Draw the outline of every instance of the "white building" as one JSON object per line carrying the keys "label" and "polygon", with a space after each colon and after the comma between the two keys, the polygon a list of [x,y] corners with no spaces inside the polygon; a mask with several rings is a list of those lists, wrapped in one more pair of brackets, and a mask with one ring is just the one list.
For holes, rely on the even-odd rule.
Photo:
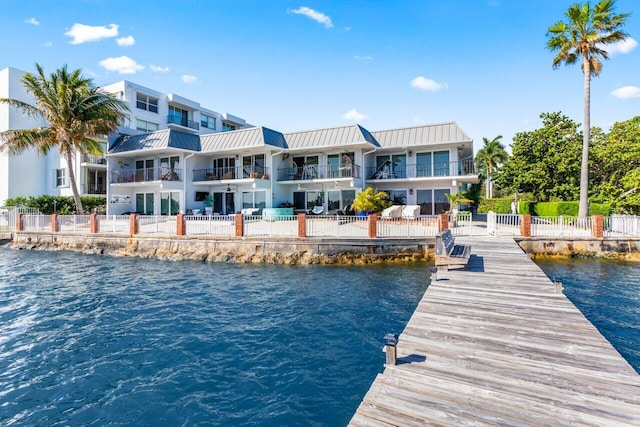
{"label": "white building", "polygon": [[[106,92],[114,94],[126,103],[130,111],[116,134],[108,138],[112,142],[121,135],[132,135],[164,129],[173,129],[196,135],[240,129],[250,126],[244,119],[228,114],[219,113],[203,107],[198,103],[175,94],[165,94],[128,81],[121,81],[101,88]],[[51,152],[46,157],[33,152],[28,152],[18,156],[10,156],[5,153],[0,153],[0,206],[4,205],[5,199],[20,196],[59,195],[68,196],[72,195],[66,161],[60,157],[59,152]],[[74,169],[80,195],[98,195],[105,196],[107,192],[107,163],[104,155],[78,155],[75,160]],[[33,99],[23,88],[21,80],[26,72],[12,68],[0,69],[0,98],[12,98],[33,104]],[[46,121],[26,117],[21,112],[0,103],[0,133],[9,130],[26,129],[46,125]],[[107,152],[109,143],[106,136],[103,141],[103,153]]]}
{"label": "white building", "polygon": [[374,132],[356,125],[283,134],[267,128],[259,127],[222,133],[199,135],[171,130],[118,138],[108,153],[110,179],[107,210],[110,215],[134,212],[163,215],[204,209],[207,195],[213,195],[213,213],[230,214],[249,208],[293,207],[300,212],[319,206],[323,212],[346,212],[358,192],[369,186],[388,192],[395,203],[420,205],[422,214],[430,215],[444,212],[449,208],[445,193],[454,193],[479,180],[472,160],[473,142],[454,122]]}

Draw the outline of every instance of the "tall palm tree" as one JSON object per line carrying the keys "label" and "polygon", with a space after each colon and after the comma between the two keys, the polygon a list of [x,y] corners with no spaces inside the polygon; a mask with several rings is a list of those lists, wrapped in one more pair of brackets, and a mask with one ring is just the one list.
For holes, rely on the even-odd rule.
{"label": "tall palm tree", "polygon": [[6,150],[11,155],[20,154],[32,148],[43,156],[53,149],[57,149],[66,162],[69,170],[69,178],[78,214],[82,214],[83,210],[77,186],[73,160],[78,152],[84,154],[101,154],[102,150],[96,137],[113,133],[128,109],[127,105],[108,94],[100,93],[91,80],[83,77],[80,70],[68,71],[66,65],[47,76],[40,65],[36,64],[37,74],[26,73],[22,79],[22,84],[35,101],[34,105],[14,99],[0,98],[0,103],[5,103],[33,117],[42,117],[48,122],[46,126],[28,129],[6,131],[0,134],[1,140],[0,150]]}
{"label": "tall palm tree", "polygon": [[625,23],[629,14],[614,14],[615,0],[601,0],[592,9],[589,2],[571,5],[566,13],[567,22],[560,21],[549,28],[547,35],[548,39],[547,48],[556,53],[552,63],[554,70],[562,64],[570,65],[582,61],[581,69],[584,75],[584,109],[583,144],[581,166],[579,216],[585,218],[588,214],[588,162],[590,135],[590,85],[591,77],[600,75],[602,64],[599,58],[608,59],[608,54],[605,49],[606,45],[624,41],[628,36],[621,28]]}
{"label": "tall palm tree", "polygon": [[493,188],[492,175],[496,168],[507,160],[508,154],[505,150],[505,146],[500,141],[503,135],[499,135],[490,141],[485,136],[483,139],[483,147],[478,152],[476,156],[476,163],[479,169],[485,176],[486,181],[485,190],[485,194],[486,198],[493,198]]}

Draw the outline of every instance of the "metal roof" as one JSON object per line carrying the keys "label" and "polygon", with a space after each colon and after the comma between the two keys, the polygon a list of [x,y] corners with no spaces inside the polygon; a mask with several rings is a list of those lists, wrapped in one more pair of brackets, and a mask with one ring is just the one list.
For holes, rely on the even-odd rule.
{"label": "metal roof", "polygon": [[194,151],[200,151],[200,140],[198,135],[185,133],[170,129],[163,130],[145,134],[129,136],[123,136],[117,139],[113,146],[109,151],[110,154],[142,150],[171,148]]}
{"label": "metal roof", "polygon": [[349,145],[366,144],[378,147],[380,146],[372,134],[358,124],[354,125],[330,128],[297,132],[286,133],[285,136],[289,149],[295,150],[306,149],[312,149],[326,147],[333,147]]}
{"label": "metal roof", "polygon": [[200,136],[201,148],[201,152],[213,152],[235,150],[271,146],[284,149],[287,148],[287,144],[282,133],[263,127],[255,127],[245,129],[215,133],[203,135]]}
{"label": "metal roof", "polygon": [[422,145],[431,145],[449,143],[472,142],[471,138],[454,122],[436,124],[371,132],[383,148],[399,148]]}

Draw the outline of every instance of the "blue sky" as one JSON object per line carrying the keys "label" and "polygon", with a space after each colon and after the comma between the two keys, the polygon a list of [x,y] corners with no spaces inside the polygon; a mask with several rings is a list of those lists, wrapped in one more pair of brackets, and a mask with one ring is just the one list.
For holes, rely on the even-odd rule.
{"label": "blue sky", "polygon": [[[539,127],[540,112],[561,111],[581,124],[583,115],[583,81],[579,66],[551,69],[552,53],[545,49],[547,28],[560,19],[572,1],[558,0],[288,1],[273,0],[203,1],[113,1],[101,0],[71,1],[0,1],[0,69],[9,66],[32,72],[37,61],[49,72],[65,64],[72,68],[80,68],[100,86],[125,79],[165,92],[175,93],[200,102],[204,107],[237,115],[253,123],[284,132],[359,123],[371,131],[454,120],[474,139],[476,151],[484,138],[502,134],[507,145],[515,133]],[[640,49],[634,47],[640,39],[640,1],[618,0],[616,11],[632,13],[625,28],[632,38],[605,62],[602,75],[592,81],[592,125],[608,129],[612,123],[640,115]]]}

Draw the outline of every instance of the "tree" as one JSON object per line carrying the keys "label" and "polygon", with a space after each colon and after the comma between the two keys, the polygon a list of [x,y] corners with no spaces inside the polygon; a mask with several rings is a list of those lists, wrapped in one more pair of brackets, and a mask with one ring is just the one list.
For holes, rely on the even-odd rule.
{"label": "tree", "polygon": [[37,74],[26,73],[22,79],[22,83],[27,92],[34,96],[35,106],[15,99],[0,99],[0,103],[4,103],[16,108],[33,117],[42,117],[47,121],[47,126],[30,129],[9,130],[0,134],[3,141],[0,149],[5,150],[11,155],[16,155],[30,149],[34,149],[44,156],[53,149],[57,149],[68,165],[69,177],[77,213],[82,214],[83,210],[77,186],[73,161],[77,153],[88,154],[101,154],[102,149],[95,137],[113,133],[128,109],[126,104],[110,95],[99,92],[92,84],[92,80],[83,77],[80,70],[68,71],[66,65],[47,76],[40,65],[36,64]]}
{"label": "tree", "polygon": [[552,63],[554,70],[562,64],[571,65],[582,59],[582,71],[584,75],[584,114],[582,156],[581,161],[579,217],[586,217],[588,213],[588,174],[590,131],[590,85],[591,77],[600,75],[602,67],[599,57],[608,59],[608,52],[603,48],[607,45],[624,41],[628,35],[620,29],[624,25],[629,14],[614,14],[615,0],[601,0],[592,9],[589,2],[571,5],[566,13],[567,22],[560,21],[550,27],[547,34],[548,40],[547,47],[553,52],[557,52]]}
{"label": "tree", "polygon": [[452,194],[450,193],[445,193],[449,203],[449,209],[446,213],[451,213],[455,207],[461,204],[473,204],[473,200],[467,197],[465,192],[460,191]]}
{"label": "tree", "polygon": [[486,198],[493,198],[493,173],[498,166],[507,160],[508,156],[504,146],[500,141],[503,135],[499,135],[490,141],[484,136],[483,141],[484,145],[478,152],[476,156],[476,163],[480,172],[485,178],[486,184],[486,188],[485,192]]}
{"label": "tree", "polygon": [[517,133],[513,139],[512,154],[496,172],[495,179],[496,183],[509,194],[517,193],[531,193],[539,201],[562,200],[568,201],[577,199],[579,194],[580,160],[580,143],[581,135],[578,129],[578,125],[560,112],[541,114],[543,127],[530,131]]}
{"label": "tree", "polygon": [[359,192],[352,204],[350,209],[360,212],[380,212],[391,205],[393,203],[388,198],[388,193],[374,189],[368,186],[365,190]]}

